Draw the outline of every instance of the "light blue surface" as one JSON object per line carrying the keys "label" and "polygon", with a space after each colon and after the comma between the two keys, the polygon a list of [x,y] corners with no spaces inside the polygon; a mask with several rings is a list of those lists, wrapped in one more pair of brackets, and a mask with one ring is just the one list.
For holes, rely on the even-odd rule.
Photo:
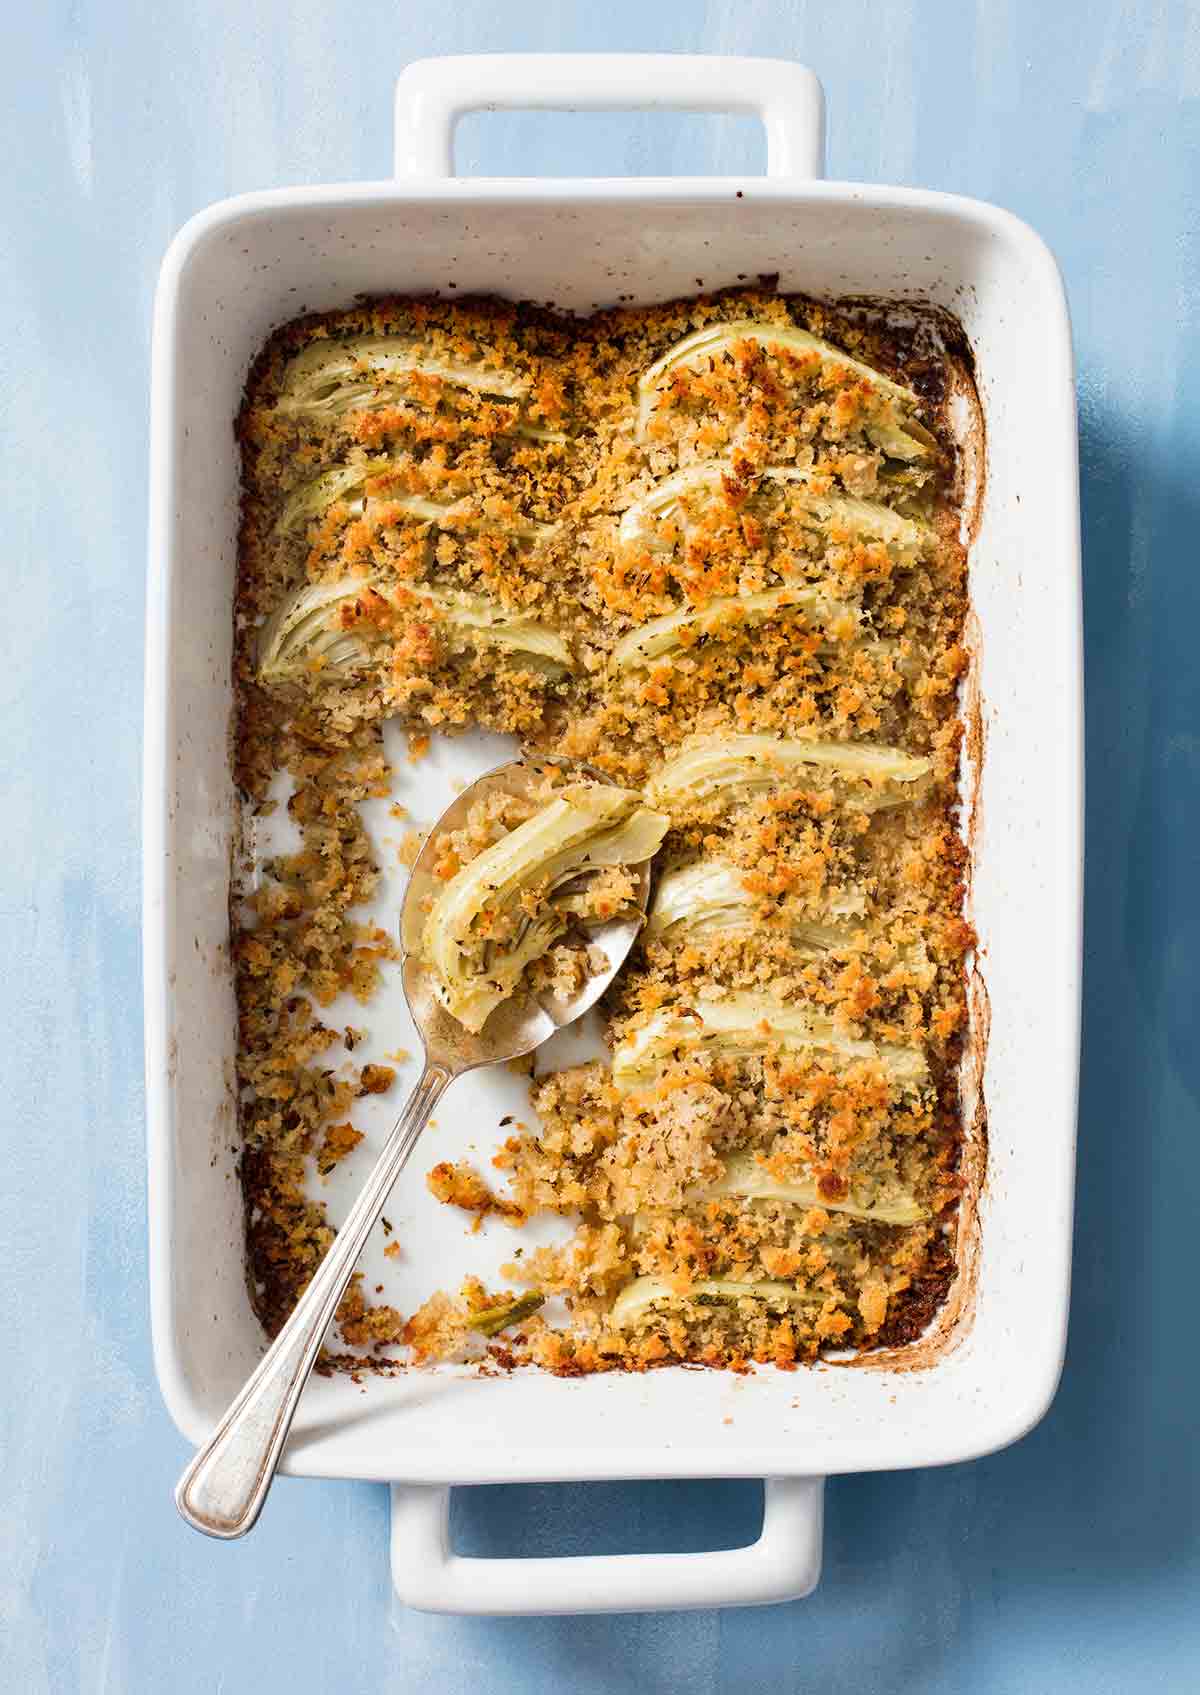
{"label": "light blue surface", "polygon": [[[6,532],[0,902],[7,1156],[0,1217],[16,1329],[0,1379],[0,1688],[7,1692],[388,1691],[775,1691],[1129,1695],[1200,1688],[1196,1305],[1200,1135],[1198,829],[1200,461],[1200,12],[1182,0],[768,3],[763,0],[417,5],[372,0],[166,0],[144,5],[81,0],[11,9],[1,62],[0,459]],[[701,50],[795,56],[817,69],[829,95],[832,174],[951,189],[997,201],[1033,223],[1060,256],[1072,303],[1081,380],[1089,761],[1087,959],[1076,1284],[1066,1379],[1049,1417],[1019,1448],[968,1467],[835,1481],[829,1488],[825,1581],[811,1601],[766,1612],[495,1622],[401,1614],[388,1593],[384,1489],[284,1481],[248,1543],[221,1547],[184,1531],[169,1502],[185,1452],[152,1382],[146,1312],[137,863],[149,307],[158,260],[171,232],[202,204],[246,188],[381,175],[389,169],[391,82],[403,61],[430,53],[540,48]],[[714,1545],[753,1533],[753,1485],[490,1491],[456,1498],[459,1543],[473,1553]],[[544,115],[467,122],[460,158],[492,172],[759,169],[762,144],[745,121]]]}

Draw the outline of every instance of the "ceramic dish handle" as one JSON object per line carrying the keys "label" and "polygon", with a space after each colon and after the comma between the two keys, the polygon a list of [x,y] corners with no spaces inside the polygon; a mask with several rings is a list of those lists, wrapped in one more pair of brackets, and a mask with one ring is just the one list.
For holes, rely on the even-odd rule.
{"label": "ceramic dish handle", "polygon": [[395,168],[397,176],[453,176],[453,139],[457,120],[467,111],[540,108],[570,111],[656,109],[743,113],[759,116],[767,133],[767,175],[774,177],[820,177],[823,163],[824,101],[820,83],[812,71],[791,61],[753,57],[658,54],[547,54],[456,55],[415,61],[398,78],[395,100]]}
{"label": "ceramic dish handle", "polygon": [[803,1598],[817,1585],[821,1567],[824,1478],[767,1479],[762,1535],[748,1547],[700,1553],[525,1558],[474,1558],[455,1555],[448,1541],[449,1488],[438,1486],[392,1484],[391,1566],[396,1595],[408,1606],[429,1612],[498,1616],[675,1610],[764,1604]]}

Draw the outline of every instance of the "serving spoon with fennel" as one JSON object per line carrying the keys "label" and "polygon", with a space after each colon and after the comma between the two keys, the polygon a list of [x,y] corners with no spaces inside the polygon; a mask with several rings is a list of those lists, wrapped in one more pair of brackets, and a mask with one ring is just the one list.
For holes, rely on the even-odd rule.
{"label": "serving spoon with fennel", "polygon": [[635,898],[621,915],[586,928],[593,973],[566,998],[522,991],[498,1005],[477,1034],[468,1031],[440,1004],[432,971],[411,945],[420,928],[421,903],[429,892],[440,836],[463,827],[473,806],[494,796],[530,793],[550,762],[564,775],[592,782],[610,780],[592,768],[561,761],[513,761],[485,774],[458,796],[429,831],[410,878],[401,912],[402,978],[406,999],[425,1051],[423,1070],[384,1145],[376,1165],[296,1307],[213,1432],[184,1471],[174,1494],[179,1513],[196,1530],[222,1540],[234,1540],[253,1528],[270,1488],[305,1384],[364,1245],[435,1106],[452,1081],[471,1070],[525,1056],[596,1003],[623,964],[644,921],[650,889],[650,859],[628,866],[637,882]]}

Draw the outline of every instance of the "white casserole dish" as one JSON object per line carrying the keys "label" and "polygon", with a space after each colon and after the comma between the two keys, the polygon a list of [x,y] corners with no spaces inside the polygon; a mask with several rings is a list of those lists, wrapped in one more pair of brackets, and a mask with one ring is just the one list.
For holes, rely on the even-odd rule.
{"label": "white casserole dish", "polygon": [[[278,191],[230,199],[194,218],[173,242],[162,268],[154,324],[144,814],[145,964],[152,1313],[158,1379],[175,1423],[195,1443],[204,1438],[265,1347],[246,1292],[232,1084],[235,1036],[226,908],[237,809],[229,772],[231,598],[235,574],[239,468],[232,427],[250,360],[272,327],[302,311],[346,306],[360,292],[491,292],[584,310],[618,297],[646,303],[776,272],[781,290],[933,301],[957,314],[972,343],[987,431],[987,487],[970,565],[985,752],[971,835],[970,914],[981,936],[982,975],[972,984],[973,1052],[982,1057],[989,1146],[977,1244],[964,1245],[958,1321],[936,1346],[874,1365],[735,1375],[678,1369],[566,1381],[531,1371],[486,1379],[453,1367],[368,1382],[365,1394],[345,1376],[312,1380],[286,1449],[287,1472],[393,1481],[393,1571],[400,1598],[428,1609],[529,1613],[742,1604],[807,1594],[819,1574],[823,1476],[967,1460],[1017,1439],[1046,1412],[1059,1378],[1067,1319],[1076,1103],[1082,870],[1081,632],[1075,412],[1068,317],[1055,261],[1031,229],[990,205],[936,193],[820,182],[822,98],[812,73],[781,61],[645,56],[506,56],[415,63],[397,83],[395,182]],[[750,1548],[718,1553],[537,1561],[463,1561],[447,1549],[449,1484],[689,1476],[769,1478],[763,1538]],[[565,108],[659,106],[758,112],[768,128],[766,179],[469,181],[450,176],[453,122],[470,108],[533,105]],[[426,1292],[465,1269],[416,1201],[404,1244]],[[438,1159],[470,1133],[472,1099],[452,1094],[439,1110]]]}

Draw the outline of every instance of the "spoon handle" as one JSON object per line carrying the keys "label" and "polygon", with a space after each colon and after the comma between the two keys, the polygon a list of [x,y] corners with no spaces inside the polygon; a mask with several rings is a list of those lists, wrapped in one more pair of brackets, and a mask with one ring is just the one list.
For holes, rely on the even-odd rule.
{"label": "spoon handle", "polygon": [[253,1528],[267,1495],[303,1389],[366,1239],[442,1093],[456,1074],[447,1067],[428,1063],[390,1134],[374,1170],[295,1309],[209,1439],[183,1473],[174,1495],[179,1512],[191,1526],[213,1537],[232,1540]]}

